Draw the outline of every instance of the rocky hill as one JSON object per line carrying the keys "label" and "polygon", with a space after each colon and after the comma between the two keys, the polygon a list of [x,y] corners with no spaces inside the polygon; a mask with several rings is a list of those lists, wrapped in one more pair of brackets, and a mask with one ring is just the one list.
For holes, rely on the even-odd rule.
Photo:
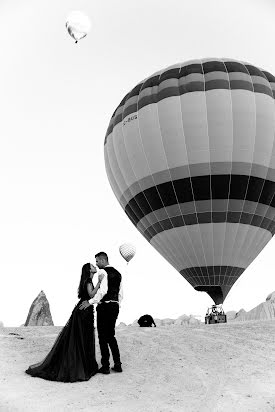
{"label": "rocky hill", "polygon": [[49,303],[45,294],[43,290],[42,290],[33,302],[29,310],[29,312],[25,323],[24,326],[54,326],[51,314],[50,309]]}
{"label": "rocky hill", "polygon": [[[164,318],[166,319],[160,319],[154,318],[154,319],[156,326],[180,326],[178,325],[188,326],[201,324],[201,321],[194,316],[192,315],[185,315],[185,314],[180,316],[176,319]],[[139,327],[138,320],[136,319],[133,323],[128,325],[129,326],[134,326]],[[123,322],[121,322],[118,326],[119,327],[123,327],[127,325]]]}
{"label": "rocky hill", "polygon": [[237,321],[260,320],[275,320],[275,291],[274,291],[267,296],[266,301],[261,303],[257,306],[251,310],[247,312],[243,309],[242,309],[237,312],[231,311],[227,313],[227,320],[230,321]]}

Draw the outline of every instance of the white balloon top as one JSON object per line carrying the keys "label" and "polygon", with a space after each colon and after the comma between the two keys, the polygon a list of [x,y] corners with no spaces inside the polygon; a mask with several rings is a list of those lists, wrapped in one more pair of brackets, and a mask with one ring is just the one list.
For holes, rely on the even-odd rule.
{"label": "white balloon top", "polygon": [[87,15],[79,11],[72,11],[68,16],[66,22],[66,27],[70,35],[75,41],[76,43],[81,39],[85,37],[90,30],[91,29],[91,25],[90,20]]}

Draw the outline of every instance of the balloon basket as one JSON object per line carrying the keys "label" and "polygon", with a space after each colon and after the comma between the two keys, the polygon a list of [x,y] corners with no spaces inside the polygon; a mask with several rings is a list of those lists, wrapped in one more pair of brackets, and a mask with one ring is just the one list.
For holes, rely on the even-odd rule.
{"label": "balloon basket", "polygon": [[205,317],[205,324],[228,323],[227,322],[227,317],[223,310],[222,305],[212,305],[209,309],[208,307]]}

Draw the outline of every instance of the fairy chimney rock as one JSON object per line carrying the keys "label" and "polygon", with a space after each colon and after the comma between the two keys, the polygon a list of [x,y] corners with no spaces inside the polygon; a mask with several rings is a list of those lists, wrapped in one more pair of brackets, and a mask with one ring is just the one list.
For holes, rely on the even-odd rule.
{"label": "fairy chimney rock", "polygon": [[24,326],[54,326],[51,314],[50,309],[49,303],[45,294],[43,290],[42,290],[33,302],[31,306],[25,323]]}
{"label": "fairy chimney rock", "polygon": [[243,310],[239,311],[236,315],[235,319],[233,320],[242,321],[258,320],[256,321],[265,320],[275,320],[275,292],[272,292],[267,296],[266,301],[261,303],[257,306],[249,311],[250,312],[246,312]]}

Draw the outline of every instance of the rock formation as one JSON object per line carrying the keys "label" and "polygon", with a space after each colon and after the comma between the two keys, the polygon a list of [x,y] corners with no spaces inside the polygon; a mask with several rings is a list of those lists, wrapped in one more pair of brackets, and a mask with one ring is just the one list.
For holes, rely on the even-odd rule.
{"label": "rock formation", "polygon": [[33,302],[31,306],[25,323],[24,326],[54,326],[51,314],[50,309],[49,303],[44,292],[42,290]]}
{"label": "rock formation", "polygon": [[[180,316],[176,319],[166,318],[162,319],[154,318],[155,323],[157,327],[164,326],[180,326],[178,325],[186,326],[190,326],[199,325],[203,323],[193,315],[189,315],[189,316],[184,314]],[[139,327],[138,320],[136,319],[133,323],[128,326],[130,326]]]}
{"label": "rock formation", "polygon": [[238,318],[242,317],[246,317],[245,316],[247,312],[243,309],[243,308],[239,310],[236,314],[235,318],[240,317]]}
{"label": "rock formation", "polygon": [[179,316],[174,322],[175,325],[182,325],[186,326],[191,325],[196,325],[201,324],[201,321],[198,319],[193,315],[189,315],[189,316],[184,314],[184,315]]}
{"label": "rock formation", "polygon": [[227,321],[230,321],[236,318],[237,312],[233,310],[231,311],[226,312]]}
{"label": "rock formation", "polygon": [[130,326],[139,327],[138,323],[138,319],[136,319],[133,323],[128,326]]}
{"label": "rock formation", "polygon": [[161,320],[161,325],[164,326],[168,326],[174,324],[174,319],[166,318],[165,318]]}
{"label": "rock formation", "polygon": [[275,291],[268,295],[265,302],[261,303],[257,306],[251,310],[247,312],[243,309],[236,313],[235,317],[230,319],[228,317],[228,320],[238,321],[259,320],[275,320]]}
{"label": "rock formation", "polygon": [[194,315],[190,315],[190,317],[188,321],[188,325],[197,325],[201,323],[201,321],[193,316]]}
{"label": "rock formation", "polygon": [[118,326],[115,327],[119,328],[123,328],[128,326],[123,322],[120,322]]}

